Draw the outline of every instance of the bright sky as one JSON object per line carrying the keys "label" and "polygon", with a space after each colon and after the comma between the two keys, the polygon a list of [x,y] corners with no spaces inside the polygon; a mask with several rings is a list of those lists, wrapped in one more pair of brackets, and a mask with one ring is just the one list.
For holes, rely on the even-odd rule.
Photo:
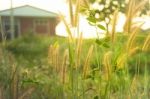
{"label": "bright sky", "polygon": [[[13,0],[11,1],[13,1],[13,7],[21,6],[24,5],[28,4],[29,5],[37,7],[51,11],[55,12],[62,11],[64,12],[66,8],[65,0]],[[0,0],[0,10],[9,9],[10,7],[10,2],[11,0],[6,0]]]}

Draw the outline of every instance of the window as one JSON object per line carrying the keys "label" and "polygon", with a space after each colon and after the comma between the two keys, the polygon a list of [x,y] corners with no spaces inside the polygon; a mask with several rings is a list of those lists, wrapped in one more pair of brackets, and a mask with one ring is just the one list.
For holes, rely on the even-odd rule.
{"label": "window", "polygon": [[[10,31],[11,27],[11,22],[10,17],[6,17],[4,18],[3,18],[2,22],[4,33],[6,33],[6,37],[9,39],[11,36],[11,29]],[[19,20],[15,18],[14,21],[14,35],[15,37],[19,36]]]}
{"label": "window", "polygon": [[48,19],[42,18],[38,18],[34,20],[34,32],[37,33],[44,33],[45,34],[49,32],[49,28]]}
{"label": "window", "polygon": [[48,24],[48,20],[46,19],[36,19],[35,22],[36,25],[47,25]]}

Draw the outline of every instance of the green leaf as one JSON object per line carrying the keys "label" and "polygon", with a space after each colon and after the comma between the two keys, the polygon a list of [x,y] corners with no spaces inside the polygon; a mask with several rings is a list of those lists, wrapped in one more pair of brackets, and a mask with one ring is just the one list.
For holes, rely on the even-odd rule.
{"label": "green leaf", "polygon": [[39,84],[39,82],[35,80],[30,79],[26,79],[21,81],[23,82],[21,83],[25,84],[30,83]]}
{"label": "green leaf", "polygon": [[96,25],[91,22],[88,22],[91,26],[95,26]]}
{"label": "green leaf", "polygon": [[100,98],[96,95],[96,97],[95,95],[93,99],[98,99]]}
{"label": "green leaf", "polygon": [[87,75],[85,79],[93,79],[93,76],[91,75]]}
{"label": "green leaf", "polygon": [[107,48],[111,48],[110,47],[107,43],[103,43],[103,47]]}
{"label": "green leaf", "polygon": [[103,30],[107,30],[106,29],[103,25],[98,24],[97,27]]}
{"label": "green leaf", "polygon": [[110,41],[110,37],[105,37],[104,40],[105,42],[109,42]]}
{"label": "green leaf", "polygon": [[93,17],[88,17],[87,20],[93,23],[96,23],[96,19]]}
{"label": "green leaf", "polygon": [[104,43],[98,39],[97,38],[95,42],[97,43],[95,44],[101,45]]}

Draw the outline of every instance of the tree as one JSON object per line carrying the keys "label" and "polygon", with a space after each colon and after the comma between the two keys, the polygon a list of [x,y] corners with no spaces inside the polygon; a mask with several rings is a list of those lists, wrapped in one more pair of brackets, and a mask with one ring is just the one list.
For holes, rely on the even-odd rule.
{"label": "tree", "polygon": [[[84,10],[84,6],[82,11],[85,12],[86,12],[87,16],[88,16],[87,19],[91,24],[96,24],[98,22],[105,21],[106,25],[107,35],[108,33],[108,26],[110,23],[111,17],[112,19],[113,13],[117,10],[118,10],[122,12],[125,12],[125,7],[126,5],[125,0],[88,0],[88,2],[92,5],[94,6],[89,7],[88,9]],[[95,6],[95,5],[98,5],[96,9]]]}
{"label": "tree", "polygon": [[[110,20],[111,20],[115,11],[118,10],[118,12],[127,13],[129,5],[130,1],[129,3],[130,0],[127,3],[127,0],[80,0],[80,12],[85,14],[86,16],[87,14],[87,20],[88,20],[90,24],[95,25],[102,29],[104,29],[104,27],[99,24],[99,22],[104,21],[106,24],[106,29],[108,35],[108,25],[110,24]],[[146,3],[144,7],[144,8],[141,9],[139,14],[141,15],[143,14],[147,14],[148,10],[150,7],[149,3]],[[143,0],[134,0],[138,6],[139,5],[141,7],[140,3],[144,1]],[[71,1],[75,4],[77,3],[75,2],[79,0],[69,0]],[[98,5],[97,6],[97,7],[94,6]],[[146,0],[145,1],[149,1],[147,0]]]}
{"label": "tree", "polygon": [[[129,0],[127,3],[127,0],[83,0],[81,1],[86,1],[90,3],[89,5],[93,5],[94,6],[89,6],[91,7],[84,5],[80,5],[82,6],[81,8],[81,12],[85,13],[87,16],[88,21],[92,24],[96,24],[98,22],[105,21],[107,30],[107,34],[108,32],[108,26],[110,23],[110,21],[114,12],[117,10],[120,12],[125,13],[126,13],[127,10],[128,12]],[[140,12],[139,15],[147,14],[150,13],[150,12],[148,12],[150,8],[150,0],[148,4],[148,0],[143,0],[146,2],[143,8],[138,11]],[[144,1],[142,0],[135,0],[136,4],[137,5],[141,6],[141,4],[140,3]],[[96,3],[98,5],[97,8],[95,7]]]}

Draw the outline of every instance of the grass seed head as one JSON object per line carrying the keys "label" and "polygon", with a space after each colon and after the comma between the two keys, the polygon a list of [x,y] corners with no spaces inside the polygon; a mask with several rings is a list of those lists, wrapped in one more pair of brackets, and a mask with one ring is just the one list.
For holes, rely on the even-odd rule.
{"label": "grass seed head", "polygon": [[87,54],[87,58],[86,56],[83,68],[83,78],[86,78],[87,75],[90,67],[89,68],[90,62],[90,60],[92,56],[94,46],[92,44],[90,48],[89,49],[89,50]]}
{"label": "grass seed head", "polygon": [[110,77],[112,72],[112,68],[111,61],[112,51],[109,51],[105,53],[104,56],[103,62],[104,66],[105,78],[108,80]]}
{"label": "grass seed head", "polygon": [[149,34],[146,39],[142,48],[142,51],[146,51],[149,50],[150,46],[150,34]]}

